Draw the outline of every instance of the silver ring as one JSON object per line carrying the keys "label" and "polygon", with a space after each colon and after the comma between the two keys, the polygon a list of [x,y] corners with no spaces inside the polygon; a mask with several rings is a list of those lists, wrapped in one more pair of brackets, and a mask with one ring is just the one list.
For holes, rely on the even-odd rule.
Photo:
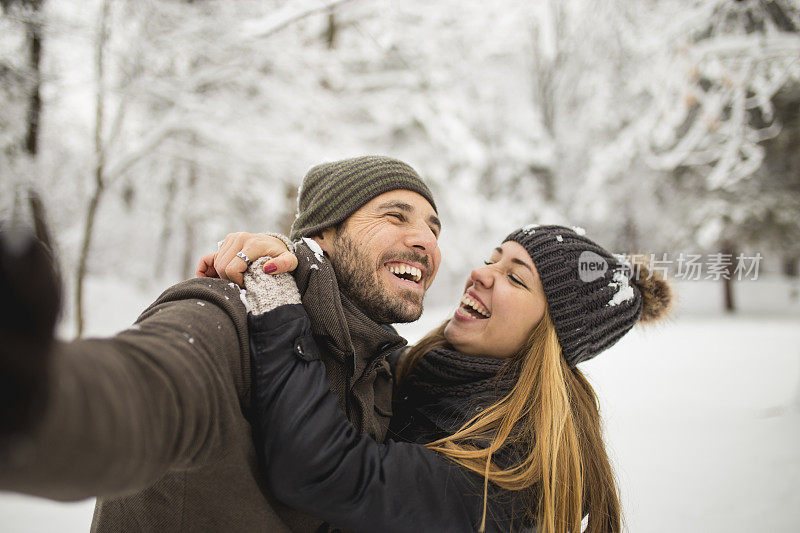
{"label": "silver ring", "polygon": [[243,251],[238,251],[240,252],[237,252],[236,256],[242,259],[246,262],[248,268],[252,263],[252,262],[246,255]]}
{"label": "silver ring", "polygon": [[221,240],[217,242],[217,244],[218,250],[219,250],[224,242],[225,241]]}

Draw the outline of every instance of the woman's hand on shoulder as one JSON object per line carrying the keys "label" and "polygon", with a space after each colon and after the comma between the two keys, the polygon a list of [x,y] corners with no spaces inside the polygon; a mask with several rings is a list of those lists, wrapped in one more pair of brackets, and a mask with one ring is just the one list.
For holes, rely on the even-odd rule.
{"label": "woman's hand on shoulder", "polygon": [[[297,266],[297,259],[284,240],[272,235],[242,232],[228,234],[219,244],[219,248],[216,253],[206,254],[201,258],[196,271],[196,277],[216,277],[233,282],[243,288],[243,276],[249,265],[264,256],[273,257],[264,266],[264,272],[268,274],[277,274],[294,270]],[[249,263],[239,255],[240,251],[251,262]]]}

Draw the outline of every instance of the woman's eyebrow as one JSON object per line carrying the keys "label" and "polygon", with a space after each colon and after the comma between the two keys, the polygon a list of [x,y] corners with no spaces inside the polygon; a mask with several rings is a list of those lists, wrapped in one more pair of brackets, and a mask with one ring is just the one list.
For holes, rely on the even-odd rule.
{"label": "woman's eyebrow", "polygon": [[528,269],[531,273],[532,274],[533,274],[533,270],[532,270],[531,266],[522,260],[513,257],[512,261],[513,263],[521,265]]}
{"label": "woman's eyebrow", "polygon": [[[518,264],[523,266],[526,268],[533,274],[533,270],[530,265],[529,265],[525,262],[524,261],[517,258],[513,258],[511,259],[512,263]],[[497,247],[493,250],[498,254],[502,255],[503,251],[501,247]]]}

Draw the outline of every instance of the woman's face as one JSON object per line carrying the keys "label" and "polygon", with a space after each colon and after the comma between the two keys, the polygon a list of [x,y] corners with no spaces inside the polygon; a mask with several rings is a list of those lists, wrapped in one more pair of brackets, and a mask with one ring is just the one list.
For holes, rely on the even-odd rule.
{"label": "woman's face", "polygon": [[529,255],[521,245],[509,240],[493,251],[485,266],[472,270],[460,303],[444,332],[446,339],[457,350],[466,354],[505,358],[517,353],[525,344],[533,330],[544,315],[546,300],[538,273]]}

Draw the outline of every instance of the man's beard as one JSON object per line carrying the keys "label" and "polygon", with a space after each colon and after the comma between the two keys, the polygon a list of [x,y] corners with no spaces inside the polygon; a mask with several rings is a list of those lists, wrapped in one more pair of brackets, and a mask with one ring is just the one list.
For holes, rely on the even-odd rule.
{"label": "man's beard", "polygon": [[[399,296],[393,296],[381,290],[385,284],[371,261],[346,234],[344,228],[339,228],[333,241],[333,251],[329,254],[331,263],[335,273],[340,290],[363,312],[375,322],[384,324],[412,322],[419,318],[423,309],[423,292],[404,291]],[[406,259],[428,264],[427,257],[413,256]],[[400,256],[388,257],[380,263],[394,259],[402,259]]]}

